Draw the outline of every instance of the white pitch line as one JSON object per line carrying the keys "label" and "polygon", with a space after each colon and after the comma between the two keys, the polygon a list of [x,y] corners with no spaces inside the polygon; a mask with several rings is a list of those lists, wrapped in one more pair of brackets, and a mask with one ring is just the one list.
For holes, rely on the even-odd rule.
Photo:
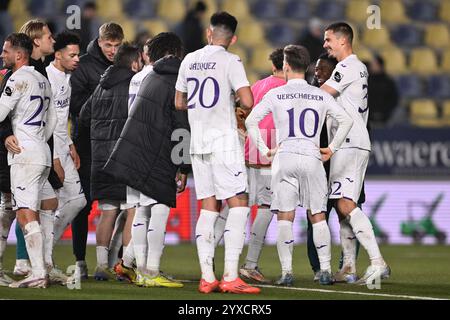
{"label": "white pitch line", "polygon": [[360,292],[346,291],[331,290],[323,289],[303,288],[297,287],[286,287],[267,285],[256,285],[260,287],[291,290],[300,291],[310,291],[314,292],[333,293],[349,294],[354,295],[375,296],[395,298],[400,298],[420,300],[447,300],[449,299],[420,296],[400,295],[389,294]]}

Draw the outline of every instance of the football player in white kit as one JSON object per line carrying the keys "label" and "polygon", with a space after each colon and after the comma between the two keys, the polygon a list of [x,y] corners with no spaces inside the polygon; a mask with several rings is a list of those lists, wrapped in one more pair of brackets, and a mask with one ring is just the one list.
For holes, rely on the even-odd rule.
{"label": "football player in white kit", "polygon": [[[352,46],[353,34],[352,28],[345,22],[330,24],[325,30],[323,46],[330,56],[334,57],[339,61],[330,78],[320,87],[335,97],[338,103],[353,119],[354,123],[341,148],[336,153],[331,161],[329,182],[330,194],[329,199],[337,199],[336,207],[340,220],[340,230],[344,259],[342,270],[352,276],[356,276],[355,258],[356,254],[356,242],[351,240],[356,237],[367,251],[371,262],[365,274],[357,283],[362,284],[371,283],[390,276],[390,270],[382,256],[377,243],[370,220],[357,206],[371,150],[371,144],[366,125],[368,120],[367,89],[368,72],[366,67],[353,52]],[[330,138],[336,133],[335,123],[331,123]]]}
{"label": "football player in white kit", "polygon": [[[330,95],[317,88],[310,85],[304,80],[306,70],[310,62],[309,53],[305,47],[294,45],[288,45],[284,50],[284,61],[283,68],[287,84],[271,90],[266,94],[262,100],[252,111],[246,121],[248,132],[260,151],[269,158],[274,156],[272,167],[272,185],[273,195],[271,209],[278,211],[278,229],[277,246],[282,268],[282,276],[280,280],[280,284],[292,285],[293,280],[292,271],[292,257],[294,241],[292,224],[295,216],[295,210],[298,204],[311,211],[309,218],[313,226],[313,233],[314,243],[317,249],[321,268],[321,284],[332,284],[331,267],[331,238],[325,215],[327,208],[327,183],[325,171],[321,161],[327,161],[343,142],[352,125],[352,120]],[[277,133],[277,148],[269,150],[264,141],[258,128],[258,123],[272,111]],[[333,117],[339,124],[335,137],[329,144],[327,148],[319,149],[320,131],[327,116]]]}
{"label": "football player in white kit", "polygon": [[[137,276],[132,265],[135,257],[136,263],[137,270],[141,273],[145,273],[145,267],[147,259],[147,235],[149,216],[139,209],[139,205],[141,201],[144,206],[148,205],[149,198],[137,190],[127,186],[127,204],[133,204],[137,207],[131,227],[131,240],[124,251],[122,259],[120,262],[114,265],[114,270],[117,275],[130,281],[134,282]],[[142,70],[135,74],[130,81],[129,91],[128,112],[130,114],[131,109],[140,87],[143,80],[152,70],[154,61],[151,61],[149,55],[149,47],[152,43],[151,38],[144,44],[142,56],[144,64]],[[142,277],[139,277],[139,282],[143,282]]]}
{"label": "football player in white kit", "polygon": [[[80,41],[79,37],[75,34],[67,32],[62,32],[56,37],[54,46],[55,54],[55,60],[46,67],[46,70],[51,87],[53,96],[54,107],[57,115],[57,125],[54,132],[54,168],[64,186],[56,191],[58,199],[58,210],[55,216],[54,223],[54,232],[53,245],[61,238],[64,231],[81,209],[86,205],[86,201],[77,170],[80,164],[79,156],[68,132],[68,124],[69,108],[71,93],[70,76],[72,71],[76,69],[78,65],[80,49],[79,50]],[[52,271],[50,271],[50,278],[52,278]]]}
{"label": "football player in white kit", "polygon": [[[202,206],[195,230],[197,248],[202,275],[199,287],[200,293],[209,293],[215,291],[238,293],[259,293],[260,289],[248,285],[238,277],[238,269],[239,257],[244,245],[245,228],[249,213],[247,192],[248,187],[244,158],[238,135],[237,124],[234,107],[235,95],[239,98],[242,107],[248,111],[253,105],[253,98],[241,59],[237,56],[228,52],[227,48],[236,42],[238,38],[234,35],[237,25],[237,19],[226,12],[212,14],[207,32],[208,45],[186,56],[181,65],[176,86],[175,106],[179,109],[188,109],[191,137],[190,151],[197,198],[202,200]],[[214,250],[214,225],[219,214],[220,200],[226,200],[230,208],[224,232],[225,250],[225,267],[223,277],[220,282],[216,279],[213,268]]]}
{"label": "football player in white kit", "polygon": [[28,65],[33,48],[32,40],[24,33],[13,33],[6,38],[2,53],[3,62],[6,67],[11,68],[13,72],[0,99],[0,121],[2,121],[10,114],[13,131],[21,150],[18,154],[8,153],[8,162],[11,166],[11,188],[14,208],[17,212],[17,219],[24,232],[27,249],[29,254],[32,268],[31,274],[23,280],[11,283],[11,288],[28,287],[48,287],[47,272],[44,263],[43,234],[38,220],[38,211],[41,205],[40,200],[40,193],[48,176],[52,160],[50,150],[46,142],[51,136],[56,125],[56,116],[53,105],[50,85],[45,77]]}

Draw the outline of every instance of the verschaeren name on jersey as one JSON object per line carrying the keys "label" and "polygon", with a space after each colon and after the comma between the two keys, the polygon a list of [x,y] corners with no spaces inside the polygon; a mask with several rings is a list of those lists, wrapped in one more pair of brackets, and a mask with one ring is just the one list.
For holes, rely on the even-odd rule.
{"label": "verschaeren name on jersey", "polygon": [[196,70],[200,71],[207,70],[215,70],[216,68],[216,62],[197,62],[189,64],[189,70]]}
{"label": "verschaeren name on jersey", "polygon": [[287,93],[285,94],[277,94],[277,99],[279,100],[283,100],[302,99],[308,100],[323,101],[324,99],[324,97],[320,95],[316,95],[303,93]]}

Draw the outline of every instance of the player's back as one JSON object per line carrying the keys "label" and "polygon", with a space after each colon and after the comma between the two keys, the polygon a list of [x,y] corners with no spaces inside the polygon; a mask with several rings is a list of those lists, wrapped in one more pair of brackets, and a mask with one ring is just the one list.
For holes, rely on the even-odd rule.
{"label": "player's back", "polygon": [[129,96],[128,105],[129,113],[130,115],[131,108],[134,101],[139,91],[139,89],[144,78],[153,70],[153,66],[151,65],[146,65],[141,71],[135,74],[132,78],[130,82],[129,91]]}
{"label": "player's back", "polygon": [[242,87],[249,86],[241,60],[238,56],[230,53],[222,46],[208,45],[186,56],[180,68],[180,72],[187,88],[188,115],[191,128],[191,153],[207,153],[217,150],[230,150],[239,146],[235,113],[234,107],[235,103],[234,93]]}
{"label": "player's back", "polygon": [[49,106],[51,100],[51,90],[47,79],[44,77],[32,67],[28,66],[23,66],[15,72],[8,81],[8,86],[12,87],[16,91],[15,96],[18,100],[10,114],[11,118],[13,132],[18,141],[22,149],[21,153],[10,158],[10,162],[31,161],[31,163],[48,164],[50,156],[50,151],[45,138],[44,129],[46,112]]}
{"label": "player's back", "polygon": [[[335,89],[339,94],[336,100],[346,111],[354,121],[353,126],[341,148],[359,148],[371,151],[370,140],[367,129],[368,113],[369,113],[367,101],[368,93],[368,74],[366,66],[358,59],[356,55],[352,54],[338,63],[329,80],[325,83]],[[331,124],[331,136],[334,136],[337,126],[336,121]]]}
{"label": "player's back", "polygon": [[264,99],[270,99],[275,125],[277,129],[277,142],[280,146],[280,152],[289,152],[312,156],[320,159],[320,134],[327,112],[327,104],[332,98],[330,95],[319,89],[308,84],[302,79],[290,79],[287,84],[269,91]]}

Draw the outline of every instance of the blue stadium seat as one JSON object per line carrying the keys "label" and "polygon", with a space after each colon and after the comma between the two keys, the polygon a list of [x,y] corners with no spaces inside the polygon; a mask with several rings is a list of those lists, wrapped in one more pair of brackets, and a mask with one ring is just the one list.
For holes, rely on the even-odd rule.
{"label": "blue stadium seat", "polygon": [[129,0],[125,5],[125,10],[127,14],[131,17],[136,18],[141,18],[146,19],[155,17],[155,4],[153,0]]}
{"label": "blue stadium seat", "polygon": [[411,18],[415,20],[426,22],[430,22],[435,21],[437,20],[437,16],[438,10],[437,6],[433,3],[429,1],[425,1],[421,0],[417,1],[417,0],[408,8],[408,13]]}
{"label": "blue stadium seat", "polygon": [[276,23],[269,26],[266,31],[266,35],[269,40],[273,45],[278,46],[284,46],[291,43],[295,42],[296,34],[292,28],[288,23]]}
{"label": "blue stadium seat", "polygon": [[58,6],[59,2],[54,0],[32,0],[29,4],[29,9],[31,13],[32,16],[39,17],[50,17],[55,15],[55,12],[59,12],[59,10],[54,11]]}
{"label": "blue stadium seat", "polygon": [[413,74],[408,74],[410,75],[405,75],[399,76],[395,78],[398,90],[401,97],[408,98],[418,98],[424,96],[423,89],[423,84],[421,80],[418,76]]}
{"label": "blue stadium seat", "polygon": [[338,2],[334,1],[326,0],[322,0],[317,6],[315,12],[317,16],[325,20],[340,20],[344,19],[345,15],[345,6]]}
{"label": "blue stadium seat", "polygon": [[286,3],[284,10],[284,15],[289,18],[301,20],[304,19],[310,19],[312,14],[311,10],[310,5],[307,1],[303,0],[291,0]]}
{"label": "blue stadium seat", "polygon": [[421,45],[423,38],[423,32],[417,27],[413,25],[404,24],[400,25],[392,31],[391,36],[396,46],[400,46],[415,47]]}
{"label": "blue stadium seat", "polygon": [[278,18],[280,17],[279,6],[277,1],[263,0],[257,0],[252,7],[252,13],[257,17],[261,19],[271,19]]}
{"label": "blue stadium seat", "polygon": [[450,98],[450,77],[447,75],[432,75],[434,76],[430,76],[427,80],[427,93],[430,98]]}

